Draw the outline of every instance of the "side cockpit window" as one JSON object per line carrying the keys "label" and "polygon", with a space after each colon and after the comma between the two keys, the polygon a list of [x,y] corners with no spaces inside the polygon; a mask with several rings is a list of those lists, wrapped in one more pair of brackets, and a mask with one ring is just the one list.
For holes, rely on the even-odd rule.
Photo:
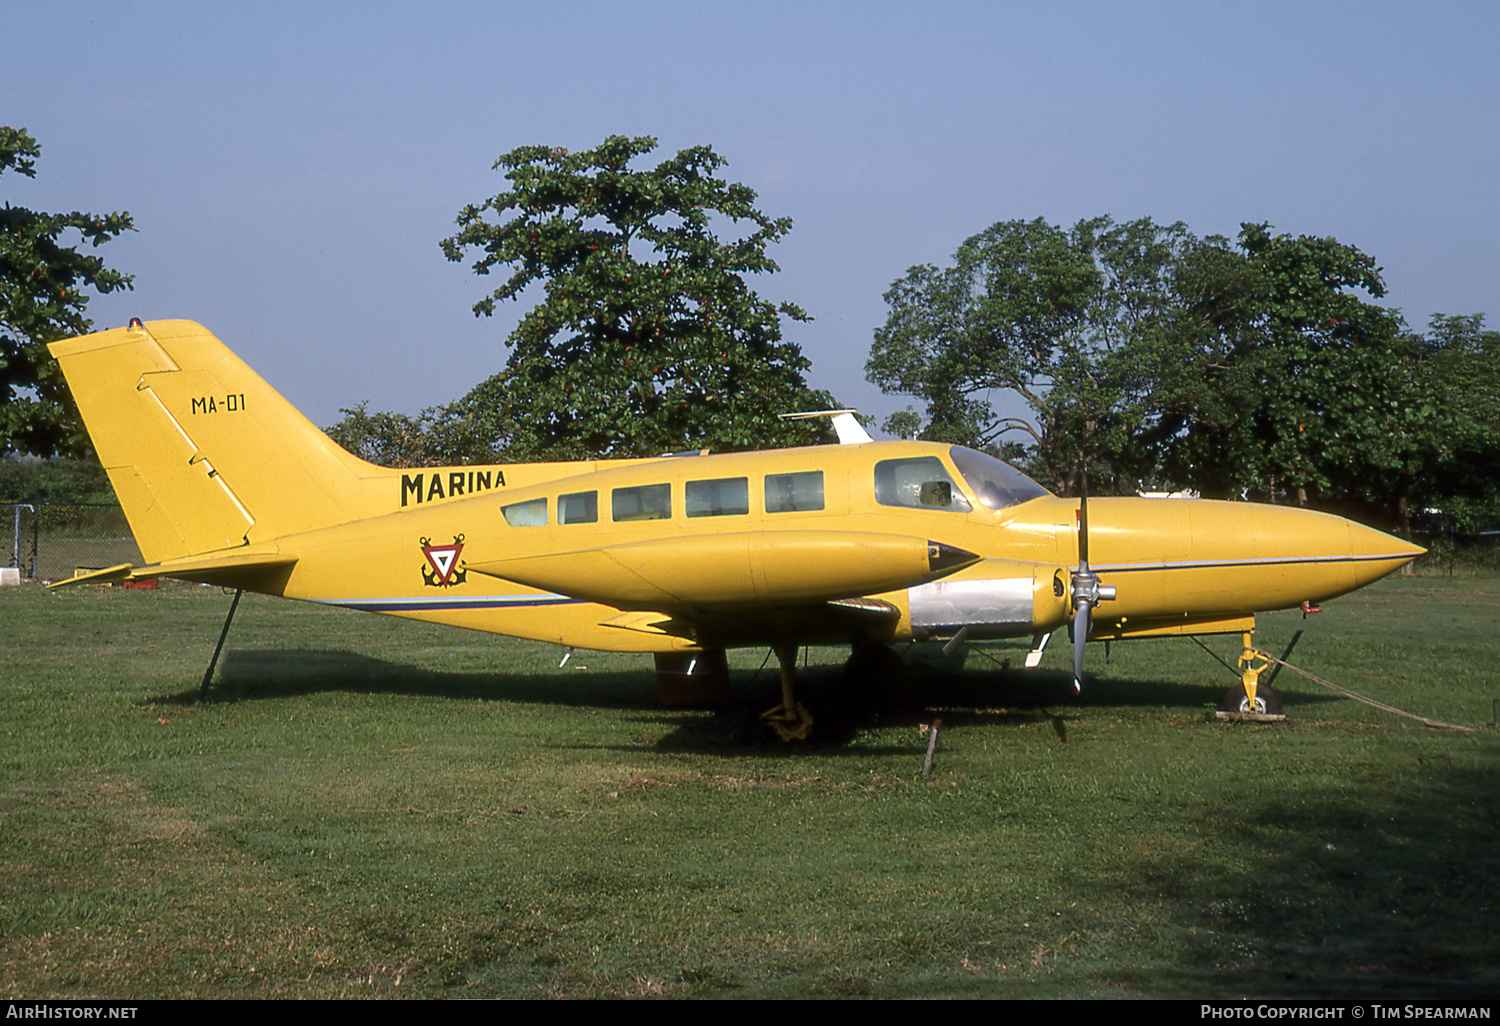
{"label": "side cockpit window", "polygon": [[1051,494],[1046,489],[1008,464],[989,455],[967,448],[955,446],[950,451],[950,457],[959,471],[982,505],[991,510],[1000,510]]}
{"label": "side cockpit window", "polygon": [[874,485],[877,502],[883,505],[913,508],[928,508],[967,512],[972,508],[956,485],[938,457],[929,456],[879,461],[874,468]]}
{"label": "side cockpit window", "polygon": [[502,506],[502,513],[506,521],[511,527],[547,526],[547,498],[539,498],[518,503]]}

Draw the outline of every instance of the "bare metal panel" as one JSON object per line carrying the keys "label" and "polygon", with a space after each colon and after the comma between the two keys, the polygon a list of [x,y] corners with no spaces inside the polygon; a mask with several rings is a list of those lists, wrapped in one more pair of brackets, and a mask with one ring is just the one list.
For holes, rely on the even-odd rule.
{"label": "bare metal panel", "polygon": [[977,637],[1001,637],[1027,634],[1031,630],[1033,610],[1033,582],[1030,576],[964,581],[937,581],[908,589],[909,611],[913,634],[920,638],[949,636],[962,627],[970,627],[970,635]]}

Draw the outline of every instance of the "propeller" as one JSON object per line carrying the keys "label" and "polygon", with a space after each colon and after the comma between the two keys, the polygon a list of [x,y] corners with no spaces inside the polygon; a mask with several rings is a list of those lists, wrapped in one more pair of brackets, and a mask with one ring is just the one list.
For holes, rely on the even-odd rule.
{"label": "propeller", "polygon": [[1088,554],[1088,492],[1086,474],[1082,479],[1081,501],[1077,515],[1079,531],[1079,568],[1071,577],[1071,596],[1074,606],[1074,617],[1072,634],[1074,643],[1074,677],[1075,689],[1081,692],[1081,682],[1084,646],[1091,628],[1092,609],[1100,602],[1116,599],[1116,587],[1100,584],[1100,578],[1090,569]]}

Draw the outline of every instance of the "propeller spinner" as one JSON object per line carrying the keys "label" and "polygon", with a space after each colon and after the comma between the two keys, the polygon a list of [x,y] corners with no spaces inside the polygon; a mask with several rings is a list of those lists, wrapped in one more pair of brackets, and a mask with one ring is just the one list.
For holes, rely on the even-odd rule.
{"label": "propeller spinner", "polygon": [[1115,600],[1116,587],[1101,584],[1100,579],[1090,568],[1088,558],[1088,515],[1087,482],[1084,477],[1080,506],[1077,514],[1079,531],[1079,569],[1072,574],[1070,591],[1074,607],[1073,635],[1074,649],[1074,677],[1075,689],[1081,692],[1081,682],[1084,646],[1091,628],[1092,610],[1101,601]]}

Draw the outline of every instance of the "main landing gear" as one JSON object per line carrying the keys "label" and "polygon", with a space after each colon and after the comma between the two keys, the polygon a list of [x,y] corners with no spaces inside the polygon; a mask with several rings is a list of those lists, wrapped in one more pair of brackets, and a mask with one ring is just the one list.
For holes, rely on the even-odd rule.
{"label": "main landing gear", "polygon": [[780,669],[781,703],[761,714],[760,719],[774,730],[783,741],[806,740],[811,734],[813,719],[806,706],[795,699],[794,675],[798,646],[779,641],[775,647]]}
{"label": "main landing gear", "polygon": [[[905,662],[887,645],[861,639],[854,641],[851,655],[838,682],[827,679],[820,680],[818,694],[832,707],[822,729],[831,728],[836,733],[864,710],[879,711],[882,717],[892,715],[891,710],[918,704],[902,687],[906,676]],[[811,736],[814,718],[808,707],[796,698],[795,666],[799,645],[780,643],[774,647],[780,666],[781,703],[761,714],[760,719],[784,741],[805,740]]]}

